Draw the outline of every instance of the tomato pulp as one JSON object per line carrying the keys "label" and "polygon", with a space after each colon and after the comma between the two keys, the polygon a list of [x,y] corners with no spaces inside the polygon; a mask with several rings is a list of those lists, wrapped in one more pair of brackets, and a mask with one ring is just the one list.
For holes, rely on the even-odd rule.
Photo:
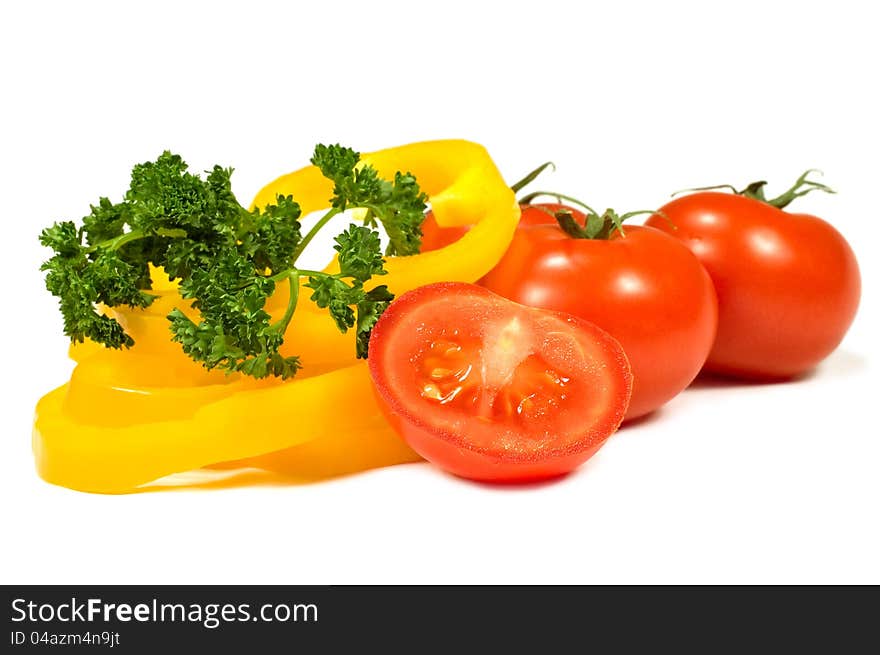
{"label": "tomato pulp", "polygon": [[437,283],[408,292],[393,302],[372,331],[369,366],[379,403],[393,427],[416,452],[451,473],[475,480],[514,481],[545,478],[569,472],[592,456],[619,425],[624,416],[631,391],[632,378],[626,357],[620,345],[602,329],[580,318],[518,305],[475,285],[460,283]]}
{"label": "tomato pulp", "polygon": [[712,279],[718,295],[719,322],[716,340],[706,363],[707,369],[718,373],[756,379],[786,378],[801,374],[814,367],[839,345],[854,318],[860,300],[860,275],[855,257],[848,243],[832,225],[812,215],[789,213],[756,199],[716,192],[701,192],[675,199],[661,209],[669,220],[654,216],[648,219],[647,224],[668,232],[688,246],[702,262]]}
{"label": "tomato pulp", "polygon": [[622,233],[616,229],[605,239],[572,238],[561,229],[553,217],[542,212],[546,224],[520,225],[508,250],[497,265],[479,283],[493,291],[522,304],[569,313],[595,323],[610,333],[623,346],[631,365],[634,378],[632,397],[626,417],[630,420],[655,410],[686,388],[699,372],[711,348],[715,335],[717,316],[716,299],[710,278],[695,256],[678,241],[653,228],[627,225]]}

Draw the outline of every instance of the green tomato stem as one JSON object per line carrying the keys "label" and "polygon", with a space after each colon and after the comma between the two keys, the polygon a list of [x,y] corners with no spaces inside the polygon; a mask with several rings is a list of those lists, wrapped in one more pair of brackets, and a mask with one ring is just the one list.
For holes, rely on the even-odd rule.
{"label": "green tomato stem", "polygon": [[774,198],[768,199],[765,194],[764,188],[768,182],[762,180],[751,183],[739,190],[729,184],[690,188],[678,191],[672,194],[672,198],[685,193],[721,190],[728,190],[737,195],[759,201],[779,209],[785,208],[794,200],[814,191],[821,191],[834,194],[835,190],[822,183],[807,179],[811,173],[822,173],[816,169],[809,169],[799,177],[791,188]]}
{"label": "green tomato stem", "polygon": [[523,196],[519,201],[520,204],[527,205],[531,204],[536,197],[543,196],[555,197],[560,203],[564,200],[575,204],[585,209],[592,214],[598,214],[593,208],[581,201],[571,196],[551,191],[535,191]]}
{"label": "green tomato stem", "polygon": [[548,161],[532,171],[520,180],[510,186],[511,190],[516,193],[536,179],[544,170],[550,167],[555,171],[555,164]]}
{"label": "green tomato stem", "polygon": [[817,169],[809,169],[798,178],[792,187],[775,198],[767,200],[763,198],[763,188],[757,199],[762,200],[768,204],[779,209],[782,209],[789,205],[792,201],[813,191],[820,191],[833,194],[837,192],[824,184],[806,179],[813,172],[821,174]]}

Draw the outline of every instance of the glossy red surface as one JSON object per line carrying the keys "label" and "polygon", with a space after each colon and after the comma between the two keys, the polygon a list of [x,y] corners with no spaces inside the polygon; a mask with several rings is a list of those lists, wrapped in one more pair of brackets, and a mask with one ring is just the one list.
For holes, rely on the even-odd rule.
{"label": "glossy red surface", "polygon": [[502,261],[479,282],[493,291],[522,304],[570,313],[595,323],[607,331],[620,342],[630,361],[634,377],[633,393],[626,419],[636,418],[657,409],[687,387],[701,369],[714,341],[717,316],[715,294],[709,277],[695,256],[678,241],[655,229],[637,226],[625,226],[625,237],[615,231],[609,240],[573,239],[555,225],[520,226]]}
{"label": "glossy red surface", "polygon": [[702,192],[677,198],[661,209],[676,227],[657,215],[652,217],[646,223],[674,236],[691,249],[708,271],[717,290],[719,318],[717,337],[706,364],[707,369],[719,373],[750,378],[786,378],[806,372],[815,366],[838,346],[853,321],[859,304],[861,283],[857,262],[850,246],[833,226],[816,216],[789,213],[752,199],[724,193]]}

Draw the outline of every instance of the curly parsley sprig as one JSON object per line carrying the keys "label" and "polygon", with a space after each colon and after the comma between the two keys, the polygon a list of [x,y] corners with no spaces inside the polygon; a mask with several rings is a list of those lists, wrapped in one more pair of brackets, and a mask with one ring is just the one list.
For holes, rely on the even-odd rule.
{"label": "curly parsley sprig", "polygon": [[[180,293],[200,313],[197,322],[177,308],[168,315],[172,340],[179,343],[186,354],[209,369],[219,368],[260,378],[267,376],[292,377],[302,365],[298,357],[282,355],[279,351],[299,301],[300,278],[307,277],[313,303],[329,311],[340,331],[355,330],[357,356],[366,357],[370,330],[394,296],[384,284],[368,290],[363,287],[372,277],[386,274],[377,226],[381,224],[390,239],[385,254],[406,255],[418,253],[427,198],[411,174],[397,173],[393,181],[383,180],[371,165],[360,166],[360,153],[338,145],[317,145],[312,161],[335,186],[330,209],[304,237],[300,225],[301,208],[292,197],[278,195],[275,204],[249,211],[240,205],[231,191],[231,169],[214,166],[205,179],[188,172],[186,163],[177,155],[166,151],[155,161],[134,166],[129,189],[119,204],[102,197],[79,227],[72,221],[59,222],[41,231],[40,242],[54,251],[54,256],[42,265],[48,290],[59,299],[65,333],[76,343],[87,338],[111,348],[129,348],[135,343],[116,320],[100,312],[96,306],[146,308],[154,301],[149,265],[163,267],[169,278],[179,280]],[[311,240],[333,217],[353,207],[365,210],[364,225],[351,225],[335,239],[340,271],[334,274],[297,268],[295,263]],[[275,321],[263,307],[279,281],[287,280],[289,289],[288,305]]]}

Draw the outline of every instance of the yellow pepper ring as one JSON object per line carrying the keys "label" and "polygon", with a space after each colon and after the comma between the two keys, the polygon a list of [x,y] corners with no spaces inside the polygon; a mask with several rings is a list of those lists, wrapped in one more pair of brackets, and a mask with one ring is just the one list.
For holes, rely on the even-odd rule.
{"label": "yellow pepper ring", "polygon": [[[191,417],[108,426],[85,423],[62,410],[69,385],[62,386],[43,397],[38,403],[33,438],[33,447],[39,474],[49,482],[84,491],[110,493],[133,491],[139,486],[172,473],[195,469],[214,463],[266,453],[312,440],[335,436],[338,431],[356,435],[363,425],[375,420],[380,411],[371,400],[372,394],[370,376],[364,362],[325,374],[267,388],[245,390],[196,408]],[[340,393],[358,400],[349,411],[339,412]]]}
{"label": "yellow pepper ring", "polygon": [[[387,275],[375,278],[375,284],[385,284],[397,295],[426,284],[438,281],[474,282],[491,270],[507,249],[519,217],[519,208],[513,192],[507,185],[485,149],[478,144],[461,140],[443,140],[416,143],[363,155],[362,162],[374,166],[383,178],[392,179],[397,170],[414,174],[421,189],[428,194],[433,214],[439,226],[473,225],[474,227],[457,241],[443,248],[412,256],[388,258],[386,265]],[[291,195],[300,203],[304,215],[325,208],[332,193],[332,185],[313,165],[280,177],[260,190],[251,205],[259,208],[274,202],[278,195]],[[276,293],[275,298],[286,303],[286,288],[284,293]],[[329,273],[339,271],[334,261],[328,268]]]}
{"label": "yellow pepper ring", "polygon": [[[449,140],[418,143],[365,155],[361,162],[374,166],[385,179],[393,178],[396,171],[411,172],[428,195],[436,221],[440,226],[475,225],[461,239],[441,249],[407,257],[392,257],[387,260],[388,275],[376,279],[376,283],[386,284],[397,295],[435,281],[476,281],[490,270],[505,252],[519,218],[520,210],[513,194],[483,146],[462,140]],[[247,460],[243,464],[283,473],[299,479],[316,479],[375,467],[381,460],[390,463],[416,461],[420,458],[403,444],[382,420],[370,433],[356,435],[339,432],[334,437]],[[350,362],[355,353],[351,335],[340,333],[328,315],[323,313],[297,316],[295,328],[288,332],[282,352],[286,354],[308,353],[321,364]],[[301,205],[304,214],[324,208],[333,186],[324,178],[316,185],[316,167],[308,167],[276,179],[259,192],[251,205],[262,207],[275,201],[278,195],[292,195]],[[335,261],[326,268],[329,272],[339,271]],[[311,292],[302,288],[301,297]],[[284,299],[286,291],[274,297]]]}
{"label": "yellow pepper ring", "polygon": [[[46,395],[38,404],[32,444],[39,474],[48,481],[80,490],[109,493],[126,492],[169,474],[236,460],[303,479],[314,479],[417,459],[381,419],[364,361],[355,363],[352,335],[341,335],[327,314],[306,310],[312,303],[302,303],[286,336],[285,351],[301,355],[306,368],[294,381],[257,381],[239,376],[224,377],[198,369],[168,338],[166,314],[170,306],[184,305],[173,286],[166,285],[153,307],[143,310],[114,310],[137,342],[132,351],[97,351],[85,344],[71,350],[79,363],[69,383]],[[436,141],[409,145],[363,156],[386,177],[399,170],[412,172],[428,195],[439,225],[475,224],[474,228],[458,242],[440,250],[409,257],[389,258],[381,282],[398,294],[427,283],[445,280],[475,281],[497,263],[510,240],[520,213],[513,195],[482,146],[464,141]],[[257,195],[256,206],[271,202],[279,194],[292,194],[307,213],[327,206],[333,186],[312,166],[275,180]],[[342,394],[351,401],[345,412],[338,411]],[[163,376],[174,376],[174,383],[163,382]]]}

